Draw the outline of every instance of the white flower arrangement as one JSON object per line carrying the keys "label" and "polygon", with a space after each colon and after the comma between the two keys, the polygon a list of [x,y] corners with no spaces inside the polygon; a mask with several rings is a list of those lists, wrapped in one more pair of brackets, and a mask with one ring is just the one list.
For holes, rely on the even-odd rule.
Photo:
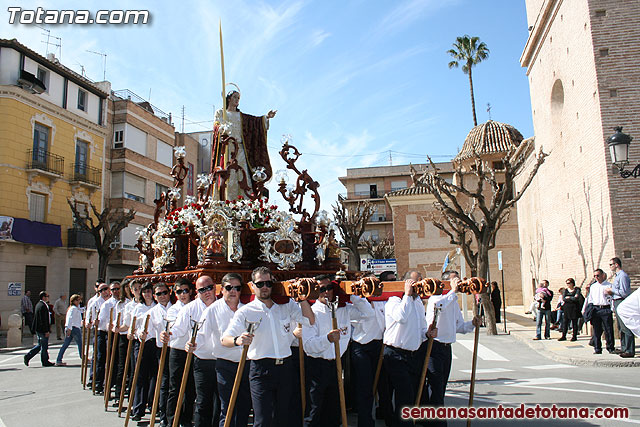
{"label": "white flower arrangement", "polygon": [[225,202],[233,218],[238,221],[245,221],[249,223],[250,227],[255,229],[262,228],[270,228],[279,226],[274,215],[277,211],[277,205],[269,205],[267,199],[259,199],[253,200],[247,199],[242,196],[238,196],[236,200],[231,201],[227,200]]}

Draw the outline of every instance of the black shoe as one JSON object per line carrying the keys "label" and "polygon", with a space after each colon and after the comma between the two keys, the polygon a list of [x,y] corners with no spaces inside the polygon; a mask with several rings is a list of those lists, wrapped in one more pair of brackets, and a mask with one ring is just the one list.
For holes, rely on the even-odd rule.
{"label": "black shoe", "polygon": [[634,354],[626,352],[623,352],[619,353],[619,356],[623,358],[634,358],[635,356]]}
{"label": "black shoe", "polygon": [[602,354],[602,351],[600,350],[596,350],[595,349],[594,354]]}
{"label": "black shoe", "polygon": [[139,421],[143,418],[139,415],[133,415],[135,416],[131,417],[131,421]]}
{"label": "black shoe", "polygon": [[115,400],[112,404],[112,407],[117,408],[119,405],[119,400]]}
{"label": "black shoe", "polygon": [[47,362],[46,362],[41,365],[44,367],[48,367],[55,366],[55,363]]}
{"label": "black shoe", "polygon": [[23,358],[23,359],[25,366],[27,366],[28,368],[29,364],[29,359],[28,359],[26,354]]}
{"label": "black shoe", "polygon": [[87,388],[91,389],[92,387],[92,383],[90,380],[86,385]]}
{"label": "black shoe", "polygon": [[612,351],[616,354],[621,354],[622,352],[623,351],[619,349],[615,349]]}
{"label": "black shoe", "polygon": [[595,345],[595,343],[593,339],[591,339],[588,344],[590,346],[594,347]]}
{"label": "black shoe", "polygon": [[572,341],[577,341],[577,337],[573,337],[569,340]]}
{"label": "black shoe", "polygon": [[558,338],[558,341],[566,341],[566,337],[560,337],[562,338]]}
{"label": "black shoe", "polygon": [[607,351],[611,354],[620,354],[616,352],[615,349],[609,350],[608,348]]}

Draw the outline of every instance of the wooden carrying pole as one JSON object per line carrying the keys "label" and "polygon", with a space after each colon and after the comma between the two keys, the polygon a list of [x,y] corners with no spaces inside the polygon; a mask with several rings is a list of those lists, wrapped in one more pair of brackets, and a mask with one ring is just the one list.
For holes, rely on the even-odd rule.
{"label": "wooden carrying pole", "polygon": [[[425,383],[430,357],[432,350],[434,338],[428,337],[427,349],[426,352],[422,370],[417,392],[415,404],[416,408],[420,406],[420,402]],[[435,328],[436,327],[439,311],[440,309],[434,307],[434,317],[429,329]]]}
{"label": "wooden carrying pole", "polygon": [[377,401],[377,396],[376,392],[381,372],[383,361],[385,345],[384,346],[384,342],[381,346],[381,347],[375,373],[372,392],[375,400],[376,399]]}
{"label": "wooden carrying pole", "polygon": [[[115,362],[115,355],[117,352],[118,347],[119,331],[113,335],[110,358],[110,362],[109,366],[112,368],[107,371],[107,376],[106,387],[104,391],[105,399],[105,411],[107,411],[108,403],[110,399],[112,382],[113,370],[113,366]],[[121,317],[122,312],[119,312],[116,319],[116,330],[119,330]],[[112,332],[110,327],[110,333]]]}
{"label": "wooden carrying pole", "polygon": [[[300,382],[301,404],[301,415],[303,420],[304,420],[306,405],[306,398],[305,377],[304,356],[304,352],[302,338],[298,338],[298,342],[299,372]],[[298,322],[298,329],[303,326]]]}
{"label": "wooden carrying pole", "polygon": [[[135,396],[135,390],[137,382],[138,377],[140,372],[140,368],[143,356],[144,347],[145,345],[146,339],[140,342],[139,351],[134,372],[134,374],[131,386],[129,393],[128,406],[125,421],[125,427],[129,426],[128,425]],[[147,315],[144,326],[144,334],[147,334],[150,315]]]}
{"label": "wooden carrying pole", "polygon": [[87,378],[88,362],[89,345],[91,333],[91,328],[87,325],[91,325],[92,319],[90,315],[88,324],[85,324],[86,335],[83,341],[83,358],[82,373],[82,377],[83,389],[86,389]]}
{"label": "wooden carrying pole", "polygon": [[130,330],[131,338],[129,338],[128,346],[127,351],[122,382],[120,395],[119,397],[118,414],[119,418],[122,412],[124,396],[126,389],[127,380],[131,357],[135,332],[136,332],[136,318],[134,315],[132,322]]}
{"label": "wooden carrying pole", "polygon": [[111,363],[111,350],[113,335],[112,337],[113,319],[113,312],[114,308],[111,306],[109,316],[109,321],[107,333],[106,359],[105,373],[105,377],[102,381],[106,381],[108,374],[106,374],[110,371]]}
{"label": "wooden carrying pole", "polygon": [[[149,426],[154,427],[155,423],[155,418],[156,416],[161,388],[162,379],[168,347],[168,343],[163,343],[160,360],[155,389],[151,415],[150,416],[150,422]],[[165,332],[169,333],[169,326],[170,322],[165,319]]]}
{"label": "wooden carrying pole", "polygon": [[[244,345],[236,374],[232,391],[225,419],[224,427],[228,427],[231,425],[231,421],[233,417],[233,413],[235,405],[241,384],[248,351],[250,345]],[[258,324],[253,322],[249,322],[247,328],[247,333],[253,335]]]}
{"label": "wooden carrying pole", "polygon": [[[344,387],[342,376],[342,368],[341,357],[340,344],[339,340],[334,343],[336,365],[336,369],[339,393],[342,427],[348,427],[345,398]],[[338,304],[338,301],[328,303],[331,309],[332,321],[332,327],[334,330],[338,329],[338,325],[337,321],[336,312]]]}
{"label": "wooden carrying pole", "polygon": [[95,321],[94,332],[94,340],[92,360],[92,394],[95,395],[96,377],[97,360],[98,338],[98,324],[99,310],[98,310]]}
{"label": "wooden carrying pole", "polygon": [[82,330],[81,351],[81,368],[80,372],[81,378],[80,377],[81,383],[82,384],[84,384],[84,366],[85,360],[84,353],[86,337],[86,329],[84,323],[84,319],[82,322]]}
{"label": "wooden carrying pole", "polygon": [[[193,352],[187,352],[184,369],[177,401],[175,413],[172,427],[178,427],[180,423],[183,402],[190,370],[193,356]],[[190,342],[193,346],[196,341],[197,334],[200,324],[197,322],[192,321],[193,323],[192,334]]]}
{"label": "wooden carrying pole", "polygon": [[[477,364],[478,343],[479,339],[479,326],[475,327],[474,341],[474,345],[472,363],[471,378],[469,396],[469,402],[468,406],[470,409],[473,405],[473,401],[475,385],[476,370]],[[478,299],[477,304],[478,315],[480,315],[481,307],[482,297],[478,295]],[[471,423],[471,419],[469,417],[467,420],[467,427],[469,427]]]}

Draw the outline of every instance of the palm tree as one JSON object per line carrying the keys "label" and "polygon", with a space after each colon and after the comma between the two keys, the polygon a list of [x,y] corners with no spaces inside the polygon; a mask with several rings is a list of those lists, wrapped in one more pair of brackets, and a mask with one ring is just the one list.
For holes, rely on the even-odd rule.
{"label": "palm tree", "polygon": [[448,63],[449,68],[457,68],[462,62],[462,71],[468,75],[469,79],[471,98],[472,109],[474,126],[477,126],[477,122],[472,77],[472,67],[484,60],[489,56],[489,50],[484,42],[479,42],[479,37],[471,37],[467,35],[456,38],[456,41],[453,45],[453,49],[446,51],[455,59]]}

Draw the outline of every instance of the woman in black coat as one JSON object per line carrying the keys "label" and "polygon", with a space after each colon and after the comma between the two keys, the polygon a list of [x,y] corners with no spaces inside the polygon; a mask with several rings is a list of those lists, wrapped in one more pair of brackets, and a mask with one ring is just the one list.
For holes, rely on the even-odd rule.
{"label": "woman in black coat", "polygon": [[491,282],[491,288],[490,299],[494,307],[495,316],[496,320],[496,324],[501,322],[501,309],[502,305],[501,294],[497,282]]}
{"label": "woman in black coat", "polygon": [[566,341],[566,335],[568,330],[569,322],[571,322],[573,330],[573,335],[570,341],[576,341],[578,332],[578,318],[580,317],[581,309],[580,301],[581,297],[580,288],[575,287],[575,282],[573,278],[566,279],[567,288],[563,291],[563,302],[562,309],[564,314],[562,324],[562,336],[557,340],[562,341]]}

